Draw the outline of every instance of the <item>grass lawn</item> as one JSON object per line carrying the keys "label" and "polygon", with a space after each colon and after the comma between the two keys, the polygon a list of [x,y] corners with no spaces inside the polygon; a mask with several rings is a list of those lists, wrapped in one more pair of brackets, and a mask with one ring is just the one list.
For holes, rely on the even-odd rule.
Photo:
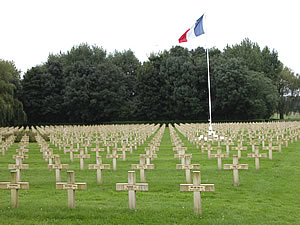
{"label": "grass lawn", "polygon": [[[217,159],[207,160],[207,153],[203,154],[192,145],[181,134],[180,136],[188,148],[188,152],[193,154],[192,163],[200,163],[202,183],[215,184],[215,192],[201,193],[203,216],[194,215],[193,208],[193,192],[179,192],[180,184],[185,184],[185,170],[176,170],[176,166],[180,161],[174,158],[170,138],[169,129],[166,128],[158,153],[158,158],[152,161],[156,170],[146,171],[146,179],[149,186],[149,192],[137,192],[136,197],[137,211],[128,210],[128,192],[116,192],[116,183],[127,183],[128,172],[131,164],[139,164],[139,154],[143,154],[148,142],[138,148],[133,155],[127,154],[127,161],[117,160],[117,171],[109,170],[103,170],[103,185],[96,185],[96,170],[87,170],[88,164],[95,164],[95,152],[90,152],[92,158],[85,160],[85,170],[79,171],[79,159],[75,159],[71,164],[69,160],[69,154],[65,155],[54,147],[56,153],[60,154],[62,163],[70,165],[70,170],[75,170],[75,182],[87,182],[87,191],[76,191],[76,209],[67,208],[67,190],[56,190],[55,179],[55,171],[49,171],[40,151],[37,143],[30,143],[29,159],[24,160],[24,164],[29,164],[30,170],[22,170],[22,181],[30,182],[30,190],[19,190],[19,209],[10,209],[10,190],[0,190],[0,224],[113,224],[300,224],[300,146],[299,142],[291,144],[280,153],[274,151],[273,160],[265,159],[260,160],[260,170],[256,170],[254,159],[249,159],[245,156],[252,151],[242,153],[241,163],[250,165],[248,170],[239,171],[240,177],[240,187],[233,187],[233,175],[231,170],[217,170]],[[11,158],[19,144],[15,143],[4,156],[0,156],[0,182],[10,181],[10,174],[7,166],[16,162]],[[111,159],[105,159],[105,153],[101,152],[103,163],[112,165]],[[62,181],[66,182],[66,169],[62,173]],[[232,158],[223,159],[223,163],[232,163]],[[137,182],[139,182],[139,170],[137,173]]]}

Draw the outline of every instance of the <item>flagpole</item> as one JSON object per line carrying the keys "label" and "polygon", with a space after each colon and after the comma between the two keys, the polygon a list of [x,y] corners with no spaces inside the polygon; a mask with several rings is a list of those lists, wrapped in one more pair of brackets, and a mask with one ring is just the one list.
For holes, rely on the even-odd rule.
{"label": "flagpole", "polygon": [[209,127],[208,134],[211,135],[215,136],[215,133],[212,128],[212,110],[211,98],[211,94],[210,75],[209,56],[209,51],[207,41],[208,43],[207,27],[205,32],[204,33],[203,24],[203,17],[207,18],[206,13],[204,13],[196,22],[193,26],[184,33],[179,39],[179,43],[183,42],[187,42],[189,40],[193,38],[201,35],[206,33],[206,52],[207,62],[208,82],[208,88],[209,108]]}
{"label": "flagpole", "polygon": [[208,46],[206,50],[207,54],[206,53],[207,57],[207,61],[208,77],[208,87],[209,107],[209,134],[212,134],[213,130],[212,129],[212,120],[211,105],[211,92],[210,77],[209,61],[209,53]]}
{"label": "flagpole", "polygon": [[[208,91],[209,107],[209,127],[208,134],[210,135],[214,134],[212,127],[212,117],[211,96],[211,91],[210,76],[210,72],[209,57],[208,40],[208,34],[207,27],[209,26],[206,26],[206,50],[207,66],[208,82]],[[206,24],[208,24],[207,21],[207,14],[205,13]]]}

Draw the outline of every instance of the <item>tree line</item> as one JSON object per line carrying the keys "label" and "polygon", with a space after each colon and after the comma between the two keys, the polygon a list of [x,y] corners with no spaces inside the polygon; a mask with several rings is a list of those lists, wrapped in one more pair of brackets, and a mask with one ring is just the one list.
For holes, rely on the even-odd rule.
{"label": "tree line", "polygon": [[[208,120],[208,88],[206,50],[201,47],[191,50],[176,45],[169,50],[151,54],[146,62],[141,63],[130,49],[122,52],[117,51],[108,54],[103,48],[86,44],[81,44],[64,53],[54,54],[49,55],[47,62],[29,69],[20,80],[20,73],[15,67],[13,62],[0,61],[0,125],[34,124],[49,123],[53,124],[74,123],[86,123],[91,124],[115,121],[146,121],[169,120]],[[234,120],[267,119],[275,112],[283,114],[294,109],[298,100],[300,83],[299,76],[280,62],[277,52],[265,46],[262,50],[258,44],[246,39],[239,44],[228,46],[222,51],[215,48],[209,49],[212,101],[212,112],[214,120]]]}

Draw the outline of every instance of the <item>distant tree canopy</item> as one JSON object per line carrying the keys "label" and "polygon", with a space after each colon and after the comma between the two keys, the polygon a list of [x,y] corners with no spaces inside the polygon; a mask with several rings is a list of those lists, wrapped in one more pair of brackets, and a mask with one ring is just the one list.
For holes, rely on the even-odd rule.
{"label": "distant tree canopy", "polygon": [[16,68],[13,62],[6,61],[0,59],[0,126],[20,125],[26,123],[26,115],[23,109],[23,105],[17,98],[19,92],[21,88],[20,81],[20,72]]}
{"label": "distant tree canopy", "polygon": [[280,79],[278,87],[278,89],[280,97],[278,107],[278,111],[276,111],[280,114],[280,118],[283,119],[283,115],[285,114],[289,114],[291,112],[299,112],[300,110],[300,78],[299,74],[295,74],[292,70],[282,65],[283,69],[280,74]]}
{"label": "distant tree canopy", "polygon": [[[206,50],[201,47],[191,50],[178,46],[173,47],[169,50],[151,54],[146,62],[141,64],[132,51],[128,50],[109,54],[100,47],[82,44],[65,53],[49,56],[46,63],[32,68],[25,73],[23,80],[15,79],[19,86],[18,95],[24,105],[24,109],[27,114],[29,123],[97,123],[115,121],[125,121],[182,120],[208,120],[208,88]],[[228,46],[222,51],[214,48],[209,50],[212,99],[212,109],[213,119],[228,120],[267,119],[285,103],[282,97],[287,93],[299,94],[299,82],[294,82],[297,76],[288,69],[279,61],[277,52],[266,47],[262,49],[257,44],[246,39],[239,44],[232,46]]]}

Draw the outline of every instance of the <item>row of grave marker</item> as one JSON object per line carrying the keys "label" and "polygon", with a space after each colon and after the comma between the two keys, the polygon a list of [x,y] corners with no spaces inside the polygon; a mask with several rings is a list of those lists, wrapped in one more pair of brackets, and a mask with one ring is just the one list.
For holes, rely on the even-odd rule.
{"label": "row of grave marker", "polygon": [[[0,189],[11,189],[11,200],[12,208],[18,208],[18,190],[29,189],[29,182],[21,182],[20,174],[20,170],[29,168],[29,166],[25,164],[22,164],[23,160],[29,156],[24,154],[28,151],[27,146],[29,141],[26,137],[26,140],[22,140],[20,146],[21,151],[19,151],[22,155],[17,156],[16,165],[9,165],[8,168],[11,169],[16,169],[16,171],[11,171],[11,182],[0,182]],[[48,164],[49,169],[56,169],[56,188],[66,190],[68,191],[68,208],[75,208],[75,190],[86,190],[86,183],[75,183],[75,176],[74,171],[67,171],[67,183],[60,182],[61,178],[60,174],[60,170],[64,168],[68,168],[68,164],[61,164],[59,155],[55,155],[55,164]],[[141,180],[145,180],[145,176],[142,171],[148,168],[154,168],[154,165],[145,165],[145,160],[146,156],[142,154],[141,159],[143,159],[140,164],[133,164],[132,167],[134,169],[140,169]],[[89,169],[97,169],[97,182],[102,184],[101,167],[101,157],[97,156],[97,165],[89,165]],[[135,209],[135,194],[131,193],[129,199],[129,209]],[[39,144],[43,143],[43,138],[38,135],[37,140]],[[158,132],[160,133],[160,139],[164,131],[165,126],[161,128],[162,132]],[[116,188],[118,191],[122,184],[117,184]],[[157,145],[157,140],[155,140],[153,145]],[[125,184],[124,190],[128,189]],[[145,184],[141,186],[148,186],[148,184]],[[52,159],[51,157],[47,159]]]}
{"label": "row of grave marker", "polygon": [[171,140],[173,147],[173,151],[177,151],[177,154],[174,155],[175,158],[177,158],[181,159],[181,164],[176,165],[176,169],[184,169],[186,174],[186,180],[187,184],[180,184],[180,191],[186,192],[185,191],[193,192],[194,209],[194,213],[202,215],[202,213],[201,192],[214,192],[215,188],[214,184],[201,184],[201,180],[200,171],[193,171],[193,184],[191,181],[191,170],[200,169],[200,164],[191,164],[191,162],[192,154],[184,154],[188,147],[183,147],[183,143],[180,138],[171,124],[169,124],[169,128]]}
{"label": "row of grave marker", "polygon": [[[233,157],[237,159],[232,159],[234,160],[233,165],[224,165],[224,169],[232,169],[234,170],[234,174],[238,174],[238,169],[239,169],[243,168],[243,165],[239,165],[238,162],[238,157]],[[201,191],[205,190],[205,188],[203,187],[191,187],[190,186],[189,191],[199,190],[199,195]],[[72,189],[76,190],[76,185],[61,185],[64,187],[60,189],[64,189],[69,190],[69,188]],[[135,191],[131,189],[134,189],[128,181],[128,191]],[[19,185],[14,185],[12,182],[12,185],[7,185],[10,186],[10,189],[14,189],[14,187],[19,187]],[[237,183],[238,185],[238,175],[236,180],[236,178],[234,178],[234,183]],[[174,148],[183,147],[179,145]],[[199,172],[199,176],[200,176],[200,172],[199,171],[195,171],[193,172]],[[187,182],[188,184],[186,185],[190,185],[191,182]],[[185,162],[188,162],[188,159],[185,159]],[[186,165],[185,165],[182,167],[190,167]],[[184,189],[185,188],[182,188],[182,192]],[[245,170],[246,166],[244,166],[244,168]],[[177,154],[180,155],[180,153]],[[236,177],[235,175],[233,176]],[[71,177],[70,179],[72,180]],[[28,186],[29,188],[29,183]],[[201,195],[200,198],[201,200]],[[195,174],[197,173],[193,173]],[[131,174],[130,176],[132,176]],[[139,189],[138,187],[137,189]],[[212,190],[211,188],[210,190]],[[131,179],[132,181],[132,178]],[[196,179],[197,181],[197,178]]]}
{"label": "row of grave marker", "polygon": [[[218,158],[218,168],[222,170],[222,163],[221,159],[224,157],[229,157],[229,142],[225,140],[231,140],[233,146],[232,136],[225,138],[220,138],[220,135],[213,135],[201,134],[197,133],[197,137],[192,137],[188,136],[189,133],[185,130],[181,129],[181,127],[175,124],[176,128],[191,141],[197,145],[198,149],[200,145],[203,153],[206,149],[208,152],[208,159],[214,158]],[[261,154],[260,155],[258,146],[254,146],[262,144],[262,150],[269,150],[269,159],[272,160],[272,150],[279,150],[280,153],[282,149],[281,146],[284,142],[287,148],[288,146],[288,141],[294,142],[293,140],[297,141],[300,135],[300,123],[296,124],[298,125],[294,125],[290,128],[284,127],[284,132],[279,132],[279,135],[275,137],[277,141],[278,146],[273,146],[272,141],[274,138],[274,136],[269,137],[268,142],[268,146],[265,146],[264,138],[263,137],[261,143],[255,143],[251,136],[247,138],[251,140],[248,142],[252,147],[253,153],[247,155],[248,158],[255,158],[255,165],[256,169],[259,169],[259,158],[267,158],[267,153]],[[243,137],[238,140],[237,139],[238,145],[237,147],[232,147],[232,150],[237,150],[239,155],[233,155],[233,164],[224,164],[224,170],[233,169],[234,186],[239,186],[239,179],[238,170],[243,169],[248,169],[248,164],[239,164],[239,160],[241,157],[241,151],[247,150],[247,146],[242,146],[242,142],[246,140]],[[184,145],[176,133],[171,125],[169,125],[170,129],[171,137],[175,146],[177,147],[172,148],[179,152],[175,157],[178,157],[178,154],[181,154],[183,158],[191,158],[191,154],[185,154],[186,147],[183,147]],[[190,164],[190,159],[188,159],[185,163],[187,182],[189,179],[189,169],[196,169],[196,164]],[[203,212],[198,208],[202,206],[201,205],[201,199],[194,197],[194,206],[196,214],[200,214]],[[221,147],[222,141],[226,148],[226,154],[222,154]],[[218,143],[217,147],[212,147],[213,141]],[[212,150],[217,150],[217,154],[211,154]],[[188,127],[185,123],[181,126]],[[181,164],[178,168],[184,168]],[[197,163],[197,170],[200,166]],[[288,136],[292,133],[291,137]]]}

